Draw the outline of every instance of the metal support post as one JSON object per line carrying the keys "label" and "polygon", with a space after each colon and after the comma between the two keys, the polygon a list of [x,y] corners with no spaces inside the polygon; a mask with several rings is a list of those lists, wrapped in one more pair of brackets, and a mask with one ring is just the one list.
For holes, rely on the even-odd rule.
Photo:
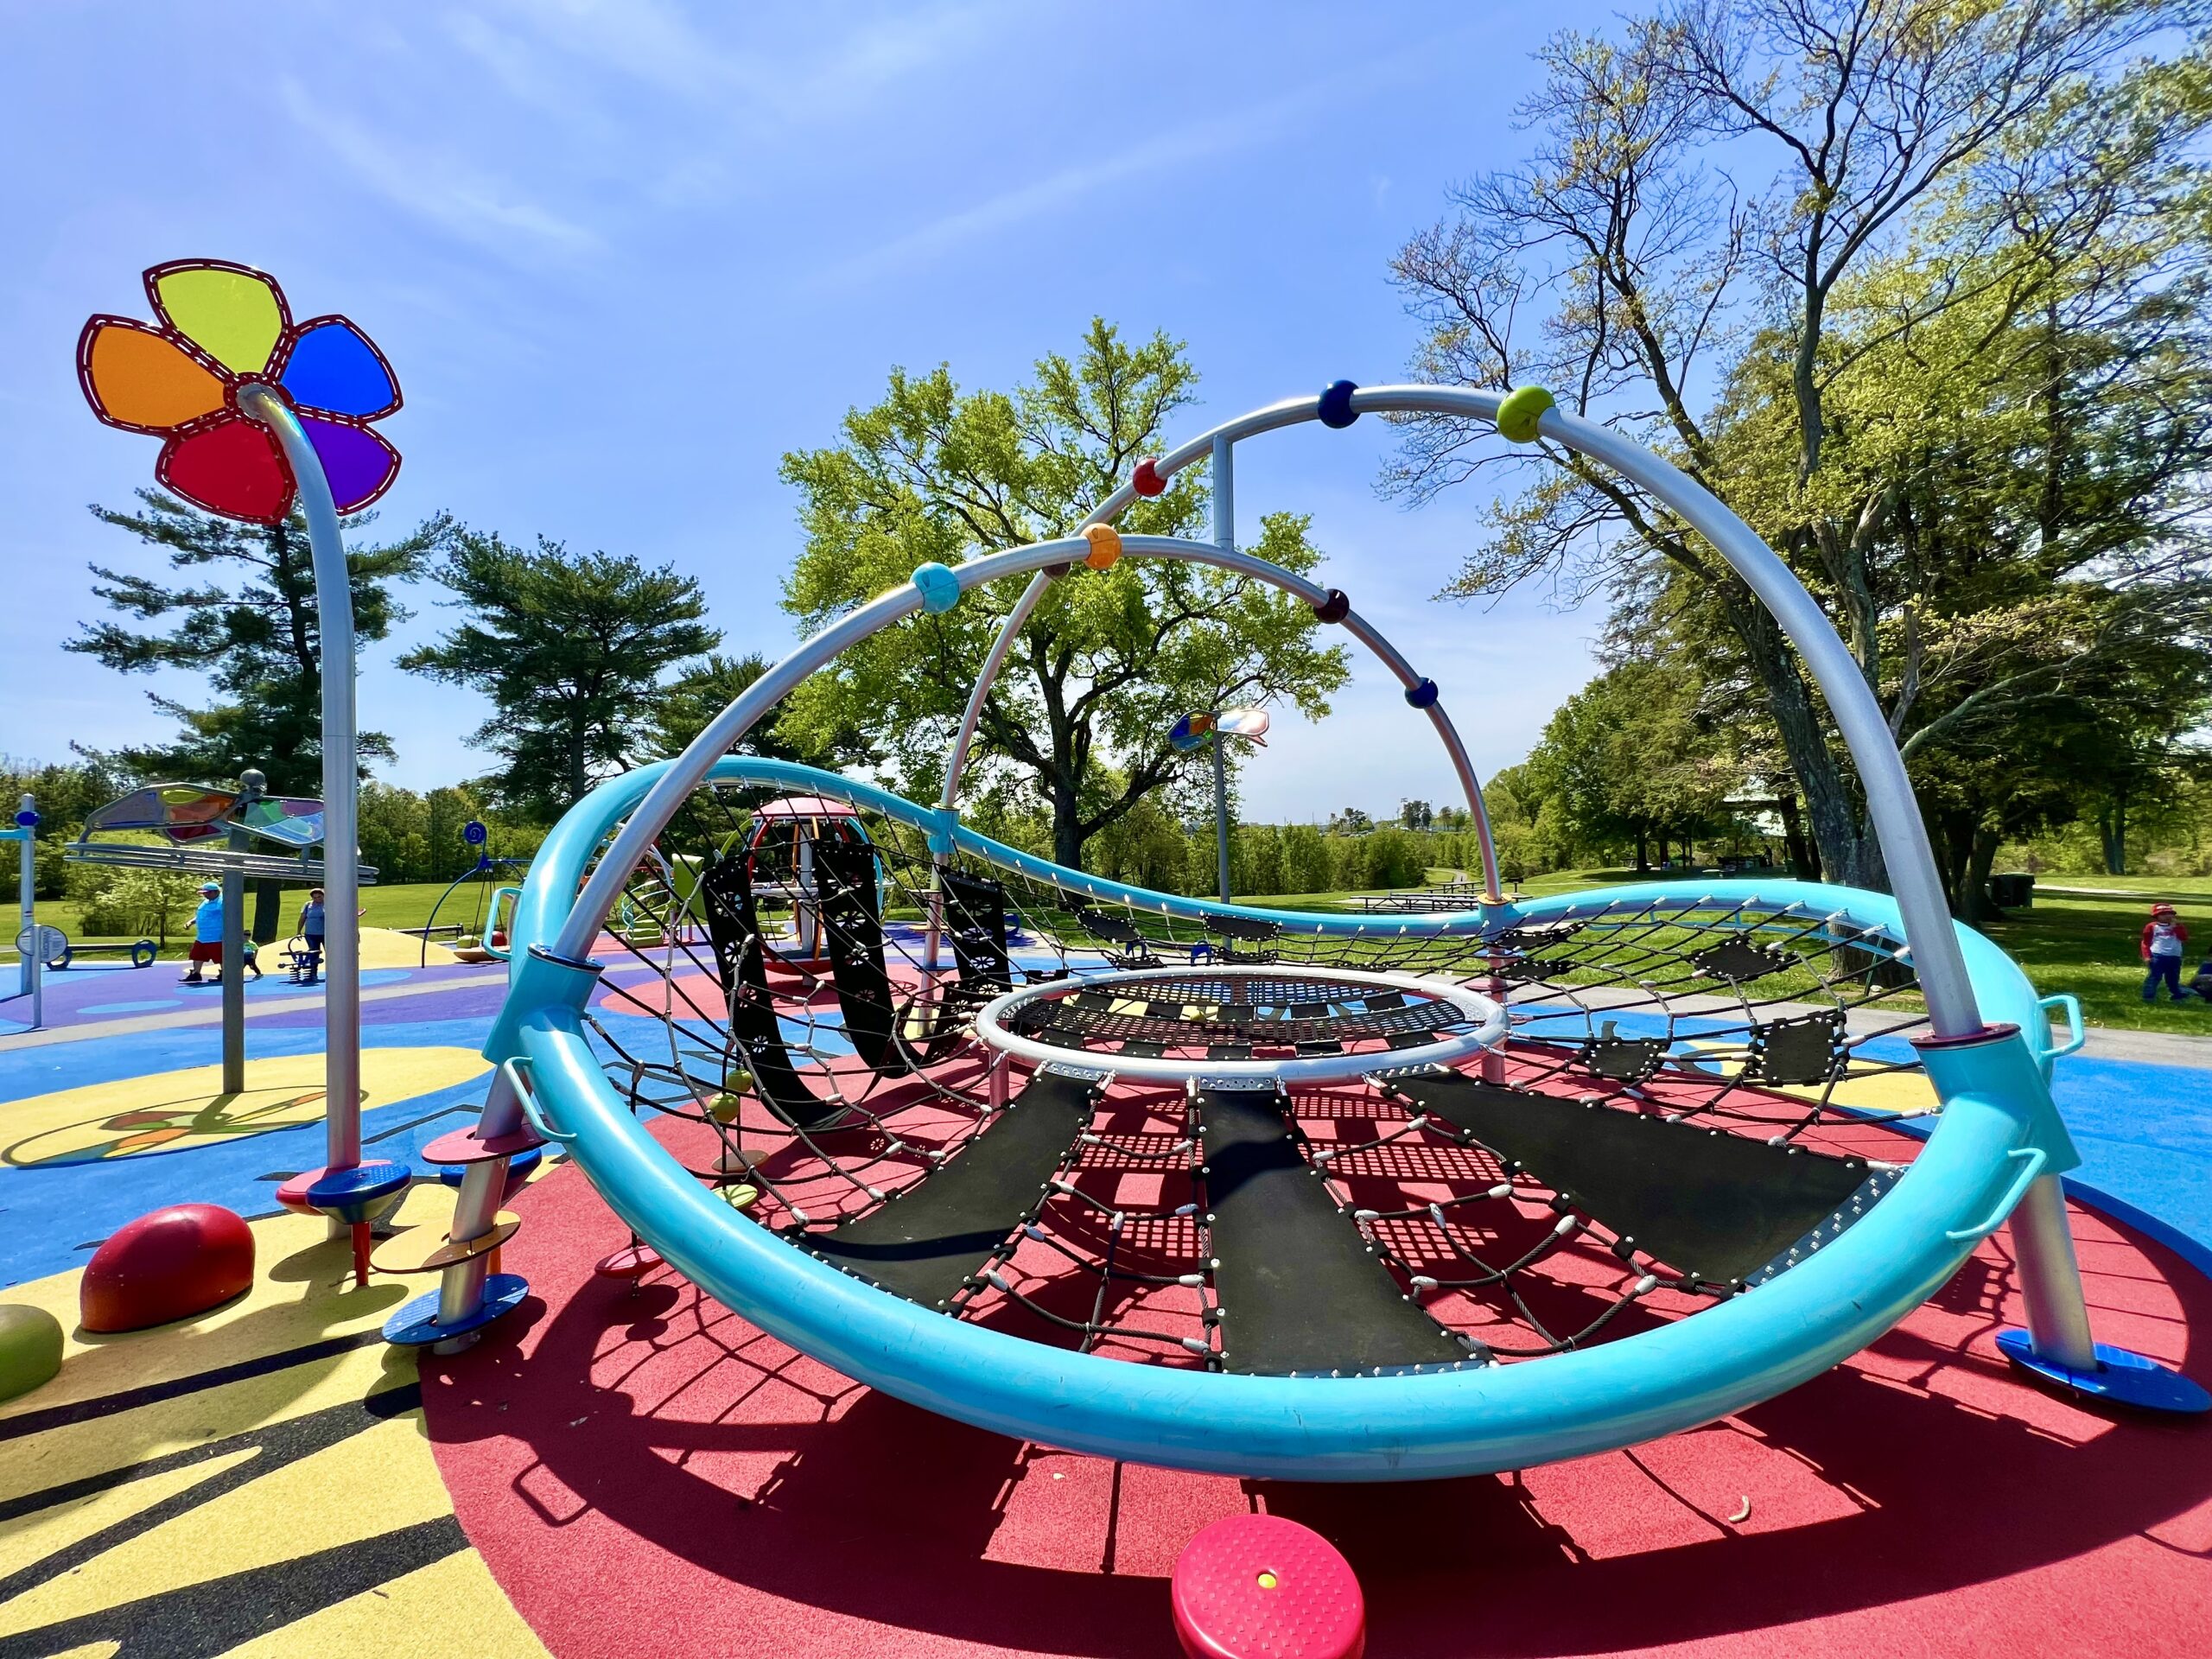
{"label": "metal support post", "polygon": [[1217,875],[1218,896],[1225,905],[1231,897],[1230,822],[1225,777],[1224,734],[1217,729],[1212,734],[1212,760],[1217,838]]}
{"label": "metal support post", "polygon": [[[472,1242],[493,1229],[505,1192],[511,1160],[499,1156],[470,1163],[465,1169],[448,1236],[456,1243]],[[489,1268],[489,1255],[480,1254],[445,1268],[442,1281],[437,1316],[440,1325],[453,1325],[475,1313],[482,1304]],[[494,1141],[515,1135],[525,1125],[516,1065],[510,1060],[496,1069],[477,1130],[480,1139]],[[477,1339],[473,1332],[435,1344],[433,1351],[441,1355],[459,1351]]]}
{"label": "metal support post", "polygon": [[309,531],[321,661],[321,756],[323,778],[326,913],[326,1167],[347,1168],[360,1162],[360,1012],[356,714],[356,652],[349,573],[333,493],[318,455],[295,413],[276,391],[250,383],[237,394],[240,412],[269,429],[291,467]]}
{"label": "metal support post", "polygon": [[2009,1220],[2029,1330],[2037,1357],[2077,1373],[2094,1373],[2099,1368],[2075,1249],[2067,1217],[2060,1176],[2048,1173],[2031,1183]]}
{"label": "metal support post", "polygon": [[[16,822],[20,839],[19,938],[35,928],[35,831],[38,821],[34,796],[27,791],[21,796]],[[35,948],[21,953],[19,993],[35,993],[40,976],[35,972],[35,961],[39,953]]]}
{"label": "metal support post", "polygon": [[[233,1096],[245,1091],[245,1048],[244,995],[245,969],[245,878],[241,870],[227,869],[220,878],[223,924],[221,982],[222,1091]],[[237,816],[242,817],[248,807],[263,798],[266,780],[263,773],[249,768],[240,775]],[[251,836],[241,824],[234,821],[227,832],[226,844],[232,852],[251,851]]]}
{"label": "metal support post", "polygon": [[1211,466],[1213,541],[1224,550],[1233,550],[1235,544],[1234,528],[1234,488],[1231,440],[1217,435],[1211,444]]}

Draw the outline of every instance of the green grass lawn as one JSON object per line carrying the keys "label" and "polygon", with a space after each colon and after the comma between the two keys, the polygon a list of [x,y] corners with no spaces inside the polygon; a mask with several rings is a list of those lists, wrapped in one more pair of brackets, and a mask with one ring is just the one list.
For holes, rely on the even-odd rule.
{"label": "green grass lawn", "polygon": [[[2148,899],[2132,891],[2124,898],[2056,897],[2039,891],[2031,908],[2012,912],[2004,922],[1990,924],[1983,930],[2022,965],[2041,992],[2073,994],[2081,1000],[2088,1023],[2101,1026],[2212,1034],[2212,1005],[2195,999],[2176,1005],[2162,998],[2155,1006],[2140,1001],[2145,969],[2139,957],[2139,934],[2147,918]],[[2182,967],[2184,984],[2212,942],[2212,882],[2199,882],[2192,887],[2149,882],[2139,892],[2173,899],[2191,935],[2192,951]],[[2062,885],[2116,886],[2126,878],[2053,878]],[[2191,903],[2191,893],[2206,895]]]}

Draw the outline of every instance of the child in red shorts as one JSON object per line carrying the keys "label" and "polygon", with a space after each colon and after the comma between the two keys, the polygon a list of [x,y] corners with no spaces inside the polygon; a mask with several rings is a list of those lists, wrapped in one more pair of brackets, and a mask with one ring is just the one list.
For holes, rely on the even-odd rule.
{"label": "child in red shorts", "polygon": [[200,885],[201,901],[195,910],[194,941],[189,952],[190,967],[181,983],[190,984],[204,983],[202,971],[205,963],[215,963],[219,970],[222,959],[223,912],[219,885],[211,880]]}

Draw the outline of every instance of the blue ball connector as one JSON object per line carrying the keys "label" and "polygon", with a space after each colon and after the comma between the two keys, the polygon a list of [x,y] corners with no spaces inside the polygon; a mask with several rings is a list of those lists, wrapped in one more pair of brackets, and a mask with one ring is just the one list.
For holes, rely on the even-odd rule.
{"label": "blue ball connector", "polygon": [[1351,399],[1358,386],[1351,380],[1338,380],[1321,393],[1319,402],[1318,417],[1323,425],[1333,429],[1347,428],[1357,419],[1357,413],[1351,408]]}
{"label": "blue ball connector", "polygon": [[912,572],[912,582],[920,595],[924,612],[931,614],[942,614],[954,608],[961,595],[959,583],[952,570],[940,563],[931,561],[920,565]]}
{"label": "blue ball connector", "polygon": [[1424,677],[1414,685],[1407,689],[1403,694],[1405,702],[1414,709],[1427,709],[1438,701],[1439,690],[1433,680]]}

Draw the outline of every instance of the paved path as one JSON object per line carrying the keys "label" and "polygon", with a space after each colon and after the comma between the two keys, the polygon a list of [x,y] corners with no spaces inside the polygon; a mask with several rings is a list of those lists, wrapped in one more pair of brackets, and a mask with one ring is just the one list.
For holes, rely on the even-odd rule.
{"label": "paved path", "polygon": [[2088,1040],[2082,1053],[2090,1058],[2130,1060],[2160,1065],[2186,1067],[2212,1071],[2212,1033],[2152,1032],[2092,1027],[2088,1029]]}

